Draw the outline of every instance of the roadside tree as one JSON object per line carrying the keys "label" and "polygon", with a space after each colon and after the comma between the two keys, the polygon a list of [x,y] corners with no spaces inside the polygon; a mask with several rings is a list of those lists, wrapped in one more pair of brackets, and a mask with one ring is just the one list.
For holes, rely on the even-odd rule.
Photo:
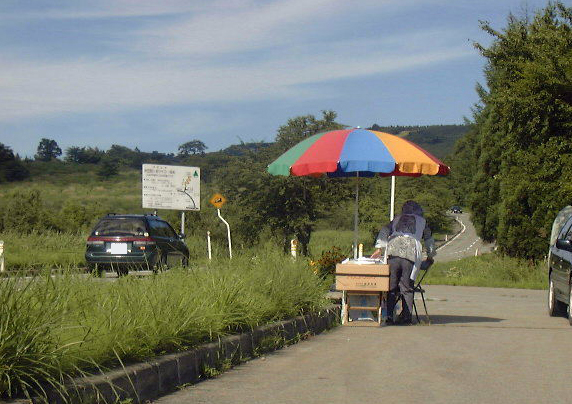
{"label": "roadside tree", "polygon": [[10,147],[0,143],[0,183],[5,182],[19,181],[24,179],[28,177],[29,173],[20,160],[18,156],[15,156],[13,152]]}
{"label": "roadside tree", "polygon": [[208,147],[201,141],[197,139],[181,144],[178,149],[179,151],[178,157],[186,157],[190,155],[194,155],[199,154],[203,155]]}
{"label": "roadside tree", "polygon": [[52,139],[42,138],[37,148],[37,154],[35,155],[35,159],[41,161],[50,161],[62,155],[62,151],[55,140]]}
{"label": "roadside tree", "polygon": [[500,251],[511,256],[532,259],[542,258],[546,252],[552,221],[558,211],[570,201],[572,173],[572,49],[572,10],[557,0],[536,13],[533,18],[509,16],[506,28],[498,32],[486,23],[482,27],[493,39],[491,46],[475,45],[487,60],[485,69],[486,87],[479,87],[480,104],[475,111],[476,136],[472,141],[475,166],[472,176],[472,192],[470,203],[476,227],[485,240],[496,240]]}

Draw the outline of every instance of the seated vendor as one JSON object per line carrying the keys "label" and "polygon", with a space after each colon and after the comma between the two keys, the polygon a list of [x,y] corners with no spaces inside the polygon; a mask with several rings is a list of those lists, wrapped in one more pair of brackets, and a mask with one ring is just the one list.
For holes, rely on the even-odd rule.
{"label": "seated vendor", "polygon": [[[424,241],[428,259],[431,263],[436,252],[432,235],[426,220],[423,216],[423,211],[420,205],[414,201],[406,201],[403,206],[401,215],[396,216],[393,220],[382,228],[377,237],[375,246],[377,249],[371,257],[375,258],[381,256],[381,248],[387,248],[388,263],[390,270],[390,282],[387,303],[388,318],[386,324],[393,324],[408,325],[412,324],[413,292],[414,281],[421,266],[422,254],[421,240]],[[393,317],[398,291],[404,298],[405,303],[399,317],[394,322]]]}

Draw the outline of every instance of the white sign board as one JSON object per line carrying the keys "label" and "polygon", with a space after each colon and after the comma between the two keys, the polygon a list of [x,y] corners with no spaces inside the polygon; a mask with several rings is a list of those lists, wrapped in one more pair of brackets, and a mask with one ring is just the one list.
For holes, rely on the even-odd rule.
{"label": "white sign board", "polygon": [[142,164],[142,207],[156,209],[187,210],[191,210],[196,211],[200,210],[200,168],[193,167],[147,164]]}

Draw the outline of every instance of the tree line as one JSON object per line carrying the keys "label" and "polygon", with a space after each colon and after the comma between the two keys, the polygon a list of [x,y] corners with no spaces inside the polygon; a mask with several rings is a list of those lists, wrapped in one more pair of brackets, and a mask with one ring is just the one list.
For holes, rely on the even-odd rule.
{"label": "tree line", "polygon": [[[153,162],[163,164],[176,164],[201,167],[201,187],[205,196],[219,191],[230,201],[225,207],[225,217],[233,223],[233,234],[237,243],[245,246],[257,244],[261,240],[272,239],[287,252],[289,248],[289,240],[294,237],[298,239],[303,254],[309,254],[308,247],[313,232],[318,228],[338,230],[352,229],[355,179],[341,178],[276,177],[265,172],[267,165],[298,142],[319,132],[342,128],[336,121],[336,112],[323,110],[321,116],[307,115],[292,118],[278,128],[274,142],[254,142],[237,144],[216,152],[206,153],[199,143],[193,141],[182,144],[178,154],[146,153],[116,145],[104,152],[94,148],[68,148],[62,162],[53,153],[49,161],[24,161],[30,168],[39,163],[44,174],[52,166],[68,167],[70,174],[79,163],[87,167],[91,164],[98,173],[105,165],[105,159],[111,159],[117,166],[139,171],[143,162]],[[42,214],[42,192],[29,193],[18,191],[0,203],[5,214],[4,226],[0,216],[0,229],[17,228],[21,231],[49,229],[67,231],[89,226],[91,222],[104,212],[103,207],[92,205],[93,201],[78,204],[67,201],[58,213]],[[397,209],[407,199],[417,199],[425,206],[430,223],[435,231],[446,231],[449,225],[445,211],[453,202],[447,178],[398,178]],[[372,240],[380,227],[389,220],[390,179],[378,177],[360,180],[360,231]],[[189,234],[202,233],[207,228],[211,229],[220,227],[207,208],[193,215],[193,220],[186,221]],[[175,212],[160,213],[177,227],[179,223]],[[18,215],[27,218],[21,223],[12,223]],[[39,212],[33,218],[17,212]],[[77,161],[78,151],[83,156],[81,161]]]}
{"label": "tree line", "polygon": [[529,16],[509,16],[505,28],[498,30],[483,22],[481,28],[493,38],[489,47],[476,43],[476,47],[486,60],[485,83],[477,86],[479,101],[474,108],[472,127],[466,136],[457,144],[452,163],[452,177],[456,186],[454,191],[457,199],[471,208],[474,222],[480,234],[485,240],[496,241],[500,251],[510,256],[532,259],[539,259],[546,255],[552,222],[561,208],[572,203],[572,9],[557,1]]}

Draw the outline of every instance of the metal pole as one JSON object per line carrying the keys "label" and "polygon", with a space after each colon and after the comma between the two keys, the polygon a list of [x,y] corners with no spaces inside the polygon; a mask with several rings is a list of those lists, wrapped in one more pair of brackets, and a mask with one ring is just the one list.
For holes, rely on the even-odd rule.
{"label": "metal pole", "polygon": [[358,216],[359,194],[359,172],[356,172],[356,180],[355,197],[354,220],[354,241],[353,245],[354,255],[354,259],[357,259],[358,251]]}
{"label": "metal pole", "polygon": [[393,220],[394,216],[395,193],[395,176],[392,176],[391,179],[391,191],[390,210],[390,221]]}
{"label": "metal pole", "polygon": [[185,234],[185,213],[183,210],[181,213],[181,234]]}
{"label": "metal pole", "polygon": [[222,217],[220,213],[220,209],[217,209],[217,212],[218,216],[221,220],[226,225],[227,229],[228,240],[229,252],[229,257],[232,258],[232,253],[231,236],[230,227],[227,221]]}
{"label": "metal pole", "polygon": [[207,231],[207,241],[208,259],[211,260],[212,258],[211,242],[210,233],[211,235],[210,231]]}

